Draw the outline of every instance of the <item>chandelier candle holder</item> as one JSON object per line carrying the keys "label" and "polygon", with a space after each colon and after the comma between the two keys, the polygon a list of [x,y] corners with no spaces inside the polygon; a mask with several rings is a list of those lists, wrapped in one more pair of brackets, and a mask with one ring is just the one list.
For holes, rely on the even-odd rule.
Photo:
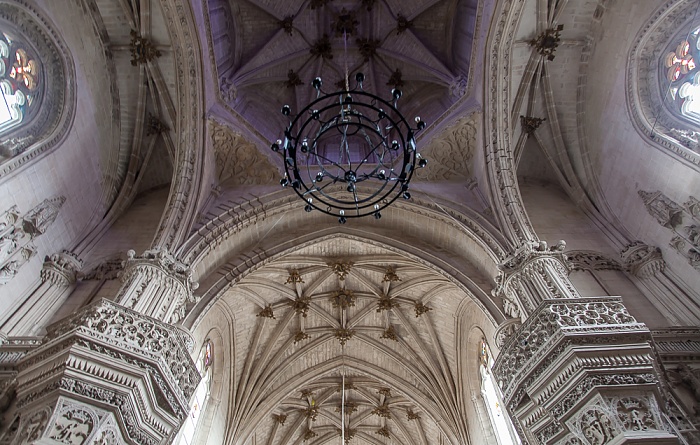
{"label": "chandelier candle holder", "polygon": [[290,187],[306,202],[305,211],[317,210],[336,217],[342,225],[350,218],[372,215],[377,219],[381,218],[381,211],[399,198],[410,199],[409,185],[416,168],[426,167],[428,161],[417,152],[415,134],[427,126],[419,116],[415,118],[413,127],[396,106],[403,93],[397,88],[393,89],[391,102],[365,91],[363,87],[365,76],[359,72],[355,76],[356,86],[351,89],[346,76],[345,89],[331,93],[324,92],[322,79],[318,77],[311,82],[317,97],[294,116],[289,105],[282,106],[282,114],[290,119],[284,134],[284,140],[277,140],[270,148],[283,156],[285,173],[280,183],[284,187]]}

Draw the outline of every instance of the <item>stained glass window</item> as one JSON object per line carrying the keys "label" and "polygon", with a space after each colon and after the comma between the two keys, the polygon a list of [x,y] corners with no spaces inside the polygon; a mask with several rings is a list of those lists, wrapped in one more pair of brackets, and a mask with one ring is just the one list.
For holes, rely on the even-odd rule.
{"label": "stained glass window", "polygon": [[700,79],[698,63],[700,63],[700,25],[673,48],[664,56],[662,69],[664,73],[663,85],[668,94],[666,101],[676,111],[700,124]]}
{"label": "stained glass window", "polygon": [[0,134],[17,126],[29,116],[39,104],[43,88],[41,64],[28,46],[6,33],[0,33],[0,91],[3,99],[0,103]]}
{"label": "stained glass window", "polygon": [[501,400],[491,369],[493,362],[489,354],[488,347],[485,340],[481,340],[479,351],[480,370],[482,379],[481,386],[482,395],[499,445],[518,445],[521,443],[510,421],[502,407]]}

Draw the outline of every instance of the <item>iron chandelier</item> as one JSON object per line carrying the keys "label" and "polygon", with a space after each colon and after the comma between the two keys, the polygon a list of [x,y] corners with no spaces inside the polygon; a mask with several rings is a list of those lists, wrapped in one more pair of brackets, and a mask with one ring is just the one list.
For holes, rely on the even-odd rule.
{"label": "iron chandelier", "polygon": [[283,187],[290,187],[306,202],[305,209],[308,213],[315,210],[338,217],[341,224],[346,223],[348,218],[372,215],[377,219],[381,218],[381,211],[400,197],[410,199],[409,184],[416,168],[426,167],[428,161],[417,152],[415,134],[427,126],[420,117],[415,117],[415,127],[398,111],[397,104],[403,93],[397,87],[392,90],[392,102],[385,100],[363,89],[365,76],[359,72],[355,76],[356,86],[351,89],[346,75],[344,89],[329,94],[322,90],[323,81],[319,76],[312,81],[312,86],[316,91],[316,98],[294,116],[289,105],[283,106],[281,112],[290,119],[283,138],[272,144],[271,149],[284,157],[285,174],[280,182]]}

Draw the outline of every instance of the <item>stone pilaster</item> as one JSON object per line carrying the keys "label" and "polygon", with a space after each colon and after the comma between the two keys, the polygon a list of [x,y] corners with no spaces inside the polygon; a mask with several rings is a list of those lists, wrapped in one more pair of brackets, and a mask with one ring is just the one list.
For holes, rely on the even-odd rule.
{"label": "stone pilaster", "polygon": [[494,367],[494,372],[504,396],[504,402],[524,442],[528,444],[594,445],[647,443],[656,445],[681,443],[672,430],[663,411],[664,401],[660,391],[658,373],[654,366],[654,355],[650,344],[651,336],[645,325],[636,321],[627,311],[619,297],[580,298],[546,299],[541,302],[512,336],[505,342]]}
{"label": "stone pilaster", "polygon": [[84,263],[72,252],[64,251],[46,257],[41,272],[41,281],[39,285],[23,303],[21,307],[3,324],[3,331],[9,336],[27,336],[36,335],[41,332],[59,307],[63,304],[73,289],[77,274],[81,269]]}
{"label": "stone pilaster", "polygon": [[2,445],[46,444],[117,444],[154,445],[171,442],[188,411],[188,402],[201,378],[187,350],[188,337],[178,329],[109,301],[102,300],[47,328],[48,333],[39,346],[26,354],[16,365],[16,398],[13,421],[0,440]]}
{"label": "stone pilaster", "polygon": [[187,304],[197,302],[192,292],[198,287],[198,283],[192,281],[192,272],[189,266],[177,260],[166,250],[156,249],[147,251],[138,257],[132,249],[127,253],[128,257],[122,277],[123,284],[116,301],[125,306],[148,316],[173,324],[180,322],[185,316]]}

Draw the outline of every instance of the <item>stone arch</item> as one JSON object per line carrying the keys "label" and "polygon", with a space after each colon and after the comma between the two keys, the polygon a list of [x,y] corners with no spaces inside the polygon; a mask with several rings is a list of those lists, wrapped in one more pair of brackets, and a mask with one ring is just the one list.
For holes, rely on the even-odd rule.
{"label": "stone arch", "polygon": [[32,160],[58,146],[72,125],[75,111],[75,76],[72,56],[52,24],[33,4],[25,0],[20,0],[9,3],[0,2],[0,25],[17,34],[32,47],[41,63],[43,72],[42,79],[45,83],[43,95],[35,113],[24,122],[8,130],[3,136],[0,145],[0,178],[11,173]]}
{"label": "stone arch", "polygon": [[[229,287],[250,273],[301,246],[309,245],[325,238],[336,236],[358,239],[384,247],[426,265],[454,282],[477,299],[485,312],[499,322],[503,320],[500,309],[489,295],[499,271],[498,265],[505,256],[502,236],[484,220],[468,213],[424,203],[397,203],[385,212],[380,225],[360,219],[342,227],[333,219],[319,213],[307,214],[299,209],[295,199],[288,196],[282,199],[258,203],[257,207],[239,206],[213,219],[185,243],[178,254],[190,264],[199,283],[201,300],[184,325],[189,325]],[[412,235],[401,240],[395,233]]]}

